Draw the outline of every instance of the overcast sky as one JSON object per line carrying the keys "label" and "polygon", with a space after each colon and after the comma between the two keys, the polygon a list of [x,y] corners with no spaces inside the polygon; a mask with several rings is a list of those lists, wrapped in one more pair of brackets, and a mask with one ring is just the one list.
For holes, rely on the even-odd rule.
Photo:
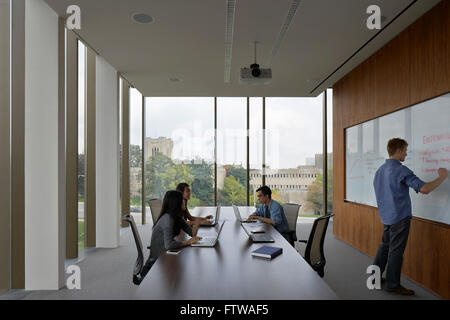
{"label": "overcast sky", "polygon": [[[292,168],[306,164],[306,158],[314,158],[315,154],[322,153],[322,94],[316,98],[266,98],[266,163],[274,169],[283,168]],[[153,97],[147,98],[146,131],[146,138],[169,137],[174,140],[174,152],[173,157],[182,160],[198,156],[208,160],[213,160],[214,154],[214,98],[183,98]],[[218,132],[218,164],[241,164],[245,166],[246,160],[246,98],[218,98],[217,122]],[[251,168],[258,167],[262,162],[262,98],[252,98],[250,102],[250,158]],[[141,121],[140,114],[131,114],[131,143],[140,144],[141,136]],[[330,90],[328,97],[328,108],[330,113],[332,101]],[[329,114],[328,129],[331,133],[331,113]],[[136,97],[131,99],[138,102],[140,98],[136,92]],[[331,134],[329,135],[329,151],[331,151]]]}

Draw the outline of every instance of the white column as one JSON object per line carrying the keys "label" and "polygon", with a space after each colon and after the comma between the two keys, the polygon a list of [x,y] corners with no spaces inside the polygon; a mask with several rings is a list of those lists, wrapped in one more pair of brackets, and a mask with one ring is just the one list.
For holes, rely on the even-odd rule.
{"label": "white column", "polygon": [[119,246],[119,222],[117,218],[119,215],[119,123],[117,92],[117,71],[101,57],[97,56],[96,61],[96,247],[113,248]]}
{"label": "white column", "polygon": [[61,279],[64,279],[64,254],[61,254],[60,246],[65,244],[62,240],[65,236],[60,220],[65,213],[59,210],[58,153],[58,15],[42,0],[26,0],[25,7],[25,289],[30,290],[52,290],[61,288]]}

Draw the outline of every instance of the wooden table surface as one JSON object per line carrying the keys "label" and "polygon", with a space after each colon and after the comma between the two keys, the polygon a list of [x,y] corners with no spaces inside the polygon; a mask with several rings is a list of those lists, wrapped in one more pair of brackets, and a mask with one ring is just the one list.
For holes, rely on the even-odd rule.
{"label": "wooden table surface", "polygon": [[[135,299],[218,300],[252,300],[263,299],[270,300],[337,299],[336,295],[299,254],[271,225],[263,224],[266,231],[276,242],[264,244],[263,243],[253,244],[235,218],[232,207],[221,207],[221,214],[220,219],[225,222],[217,244],[214,248],[186,247],[177,256],[164,253],[160,256],[138,288],[134,296]],[[252,251],[264,245],[279,247],[283,248],[283,253],[272,260],[265,260],[251,256]],[[197,213],[202,216],[211,214],[211,208],[201,208],[192,212],[193,216]],[[199,234],[215,233],[218,227],[200,227]],[[251,212],[254,208],[241,208],[241,215],[245,218],[244,210]]]}

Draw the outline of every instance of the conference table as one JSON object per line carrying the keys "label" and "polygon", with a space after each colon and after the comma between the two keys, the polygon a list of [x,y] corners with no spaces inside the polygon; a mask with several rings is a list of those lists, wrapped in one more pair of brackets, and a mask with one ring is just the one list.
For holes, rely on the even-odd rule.
{"label": "conference table", "polygon": [[[253,243],[236,219],[232,207],[220,207],[220,219],[224,224],[217,243],[214,247],[186,247],[177,255],[165,253],[161,254],[135,292],[134,299],[189,300],[256,300],[260,299],[269,300],[338,299],[336,295],[328,286],[278,231],[268,224],[263,224],[266,233],[274,239],[275,243]],[[253,257],[251,252],[265,245],[283,248],[282,254],[270,260]],[[197,207],[190,213],[194,216],[205,216],[215,211],[215,207]],[[220,223],[213,227],[200,227],[198,236],[218,233]],[[243,218],[254,211],[255,207],[239,207]],[[251,228],[248,224],[244,224],[247,228]]]}

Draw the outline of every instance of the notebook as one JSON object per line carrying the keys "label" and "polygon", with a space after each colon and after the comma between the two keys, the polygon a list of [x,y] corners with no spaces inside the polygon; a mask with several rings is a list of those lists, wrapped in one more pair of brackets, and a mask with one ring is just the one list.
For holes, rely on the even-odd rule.
{"label": "notebook", "polygon": [[257,257],[265,258],[267,259],[271,259],[281,254],[283,250],[282,249],[282,248],[267,246],[263,246],[258,249],[251,252],[251,255]]}

